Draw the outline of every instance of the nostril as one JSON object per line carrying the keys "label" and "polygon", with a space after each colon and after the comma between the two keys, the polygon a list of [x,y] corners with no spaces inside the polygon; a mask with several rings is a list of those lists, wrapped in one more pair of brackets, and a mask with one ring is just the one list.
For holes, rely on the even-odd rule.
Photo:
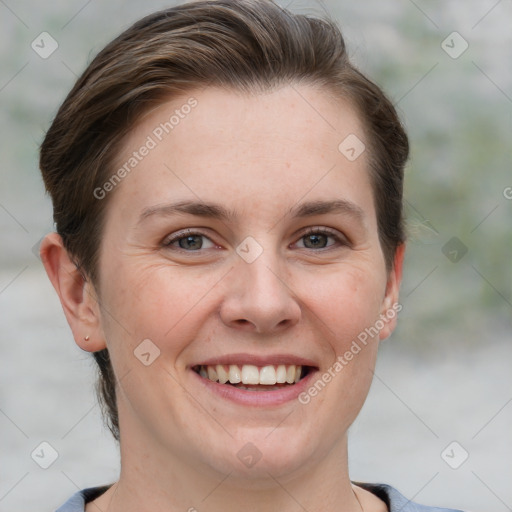
{"label": "nostril", "polygon": [[245,319],[237,319],[239,320],[234,320],[233,323],[237,326],[242,327],[246,327],[251,325],[253,324],[249,321]]}

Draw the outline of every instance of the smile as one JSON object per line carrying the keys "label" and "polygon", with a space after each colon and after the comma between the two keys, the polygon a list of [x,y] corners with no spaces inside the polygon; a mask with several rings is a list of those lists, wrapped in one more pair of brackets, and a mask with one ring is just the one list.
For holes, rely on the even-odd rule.
{"label": "smile", "polygon": [[261,367],[249,364],[239,365],[233,364],[229,365],[219,364],[214,365],[199,365],[192,368],[202,377],[221,384],[229,384],[235,386],[239,389],[252,390],[273,390],[295,384],[308,373],[308,367],[300,365],[268,365]]}
{"label": "smile", "polygon": [[249,355],[244,356],[239,354],[220,359],[215,359],[189,367],[206,391],[222,399],[241,405],[271,407],[279,406],[287,402],[297,401],[298,397],[310,384],[319,370],[313,361],[294,356],[274,356],[270,362],[268,357],[257,357]]}
{"label": "smile", "polygon": [[259,354],[240,353],[214,357],[189,366],[195,382],[205,391],[215,397],[242,405],[251,406],[273,407],[297,400],[300,393],[304,391],[319,372],[319,368],[315,360],[291,354]]}

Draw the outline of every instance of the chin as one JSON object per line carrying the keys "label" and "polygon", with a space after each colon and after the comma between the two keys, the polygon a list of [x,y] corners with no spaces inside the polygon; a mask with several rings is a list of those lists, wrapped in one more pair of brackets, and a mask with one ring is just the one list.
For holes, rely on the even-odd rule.
{"label": "chin", "polygon": [[[238,432],[235,439],[231,438],[227,439],[225,447],[221,453],[212,454],[207,463],[215,471],[225,475],[230,474],[230,480],[237,483],[242,487],[253,489],[261,489],[275,487],[275,479],[287,479],[306,471],[317,458],[321,459],[325,455],[323,450],[313,442],[311,436],[305,436],[305,428],[303,432],[297,431],[295,437],[286,429],[281,430],[257,429],[251,428],[247,430],[243,429]],[[221,443],[214,443],[215,448],[211,452],[216,452]]]}

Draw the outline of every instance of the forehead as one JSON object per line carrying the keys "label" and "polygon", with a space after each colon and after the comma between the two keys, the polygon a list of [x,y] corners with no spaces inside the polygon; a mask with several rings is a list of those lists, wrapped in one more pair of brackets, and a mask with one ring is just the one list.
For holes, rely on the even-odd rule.
{"label": "forehead", "polygon": [[[129,196],[131,207],[141,208],[175,199],[213,200],[231,203],[232,209],[252,207],[265,208],[267,204],[289,206],[307,195],[312,199],[326,196],[351,195],[364,204],[372,194],[368,175],[362,124],[353,107],[345,100],[329,95],[327,91],[304,85],[290,85],[268,93],[250,94],[215,88],[196,90],[161,104],[143,117],[128,136],[118,159],[116,168],[126,167],[130,170],[116,192],[114,202],[121,202]],[[131,169],[128,160],[135,165]]]}

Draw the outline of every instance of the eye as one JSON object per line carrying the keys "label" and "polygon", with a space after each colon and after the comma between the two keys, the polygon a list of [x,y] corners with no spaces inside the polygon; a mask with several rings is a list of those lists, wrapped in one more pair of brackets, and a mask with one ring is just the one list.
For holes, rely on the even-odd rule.
{"label": "eye", "polygon": [[215,245],[210,239],[200,232],[195,232],[191,230],[187,230],[169,236],[162,242],[163,248],[174,248],[183,250],[189,252],[197,251],[214,247]]}
{"label": "eye", "polygon": [[325,249],[337,244],[340,245],[348,245],[348,242],[334,232],[323,228],[312,228],[303,235],[297,243],[300,244],[302,241],[302,246],[299,245],[299,248],[316,249]]}

